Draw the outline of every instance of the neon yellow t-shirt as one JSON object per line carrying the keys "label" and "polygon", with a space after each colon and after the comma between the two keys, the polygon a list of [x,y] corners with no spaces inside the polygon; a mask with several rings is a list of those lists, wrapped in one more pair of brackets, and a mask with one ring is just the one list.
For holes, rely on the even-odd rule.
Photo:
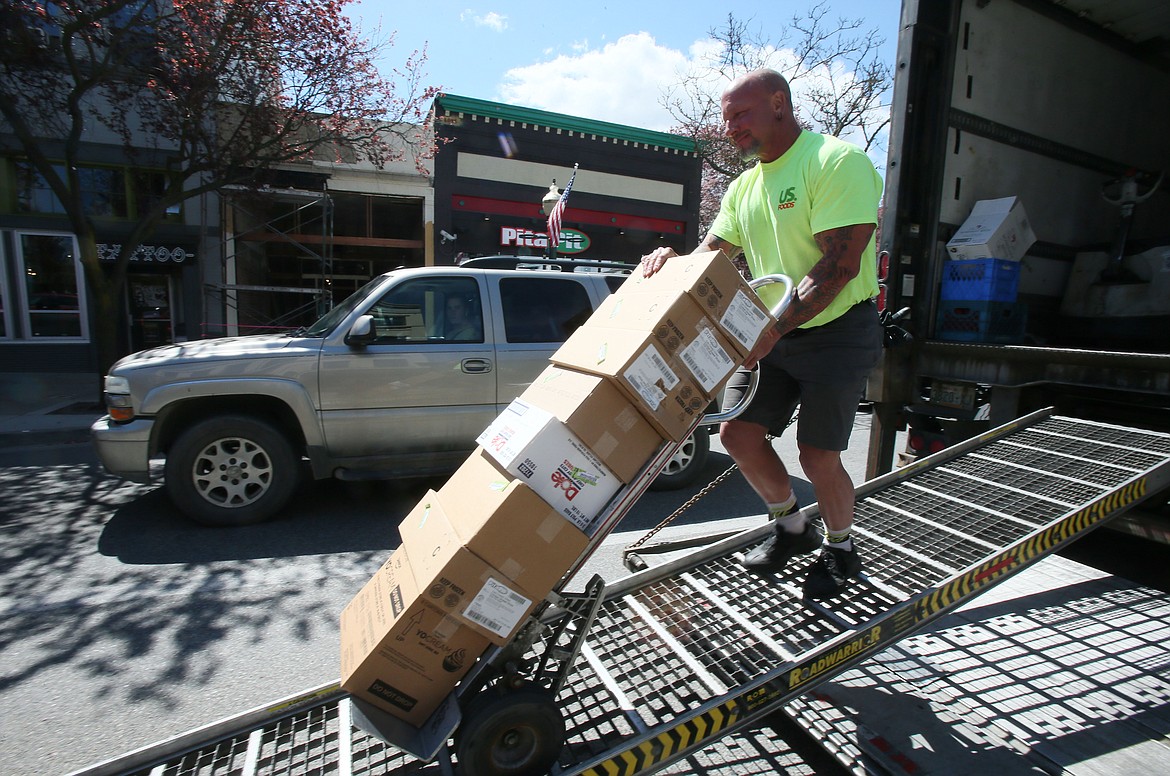
{"label": "neon yellow t-shirt", "polygon": [[[804,130],[790,149],[773,162],[760,162],[736,178],[729,186],[710,232],[742,249],[754,278],[782,272],[798,283],[822,256],[813,235],[830,229],[857,224],[876,224],[882,182],[869,158],[859,147],[836,138]],[[828,307],[801,327],[818,326],[835,319],[855,304],[878,295],[875,243],[872,238],[862,254],[860,270]],[[771,307],[775,305],[781,293],[781,286],[773,284],[759,288],[760,297]]]}

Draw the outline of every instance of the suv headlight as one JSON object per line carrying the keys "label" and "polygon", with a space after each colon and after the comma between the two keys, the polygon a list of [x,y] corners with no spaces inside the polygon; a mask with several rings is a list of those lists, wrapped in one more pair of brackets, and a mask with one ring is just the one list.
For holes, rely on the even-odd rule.
{"label": "suv headlight", "polygon": [[108,413],[113,421],[128,421],[134,419],[134,411],[128,378],[108,374],[104,380],[104,391]]}
{"label": "suv headlight", "polygon": [[108,394],[130,394],[130,389],[129,382],[127,378],[121,376],[111,375],[106,375],[104,379],[104,392]]}

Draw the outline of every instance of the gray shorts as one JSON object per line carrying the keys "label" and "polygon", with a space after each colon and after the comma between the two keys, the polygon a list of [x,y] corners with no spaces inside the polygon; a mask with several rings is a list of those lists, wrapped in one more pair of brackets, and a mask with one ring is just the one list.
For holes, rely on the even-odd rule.
{"label": "gray shorts", "polygon": [[[801,409],[797,425],[797,440],[802,444],[819,449],[841,451],[846,450],[867,376],[881,357],[883,337],[875,302],[867,301],[854,306],[835,320],[818,327],[797,330],[780,339],[759,365],[760,379],[756,394],[747,409],[736,419],[761,425],[777,437],[784,431],[798,405]],[[750,372],[741,368],[730,379],[724,397],[724,408],[735,406],[748,384]]]}

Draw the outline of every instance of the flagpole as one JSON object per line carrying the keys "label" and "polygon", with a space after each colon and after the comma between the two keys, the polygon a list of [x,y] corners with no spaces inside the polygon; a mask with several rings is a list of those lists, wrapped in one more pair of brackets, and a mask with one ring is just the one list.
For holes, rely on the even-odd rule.
{"label": "flagpole", "polygon": [[548,257],[550,261],[556,260],[556,249],[559,244],[561,232],[560,226],[562,217],[567,205],[567,200],[572,188],[579,165],[575,163],[568,182],[564,190],[549,213],[547,227]]}

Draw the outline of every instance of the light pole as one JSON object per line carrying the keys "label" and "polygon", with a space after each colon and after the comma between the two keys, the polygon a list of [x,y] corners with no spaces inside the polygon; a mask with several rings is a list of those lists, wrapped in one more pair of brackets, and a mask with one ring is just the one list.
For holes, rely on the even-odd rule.
{"label": "light pole", "polygon": [[[555,178],[542,199],[540,211],[546,218],[551,214],[561,195],[557,189]],[[547,255],[550,260],[556,259],[556,245],[554,244],[552,234],[547,235],[548,248]]]}

